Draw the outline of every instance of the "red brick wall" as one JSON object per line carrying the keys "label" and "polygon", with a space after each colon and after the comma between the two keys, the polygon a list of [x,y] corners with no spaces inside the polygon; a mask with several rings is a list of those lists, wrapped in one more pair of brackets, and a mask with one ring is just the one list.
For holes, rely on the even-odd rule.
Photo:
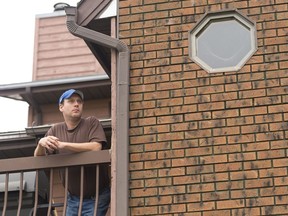
{"label": "red brick wall", "polygon": [[[288,215],[287,137],[288,101],[287,93],[288,73],[287,35],[288,29],[288,5],[286,0],[274,0],[224,1],[212,0],[206,1],[128,0],[119,2],[120,23],[119,34],[120,39],[129,45],[131,53],[130,90],[130,215],[191,215],[195,216],[238,215]],[[188,31],[192,29],[205,12],[223,10],[225,9],[237,9],[256,23],[257,29],[258,50],[239,72],[233,72],[209,74],[191,61],[188,55]]]}

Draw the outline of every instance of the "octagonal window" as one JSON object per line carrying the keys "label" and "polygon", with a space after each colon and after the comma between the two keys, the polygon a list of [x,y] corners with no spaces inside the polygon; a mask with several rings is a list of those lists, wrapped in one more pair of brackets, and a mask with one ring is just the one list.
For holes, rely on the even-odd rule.
{"label": "octagonal window", "polygon": [[257,42],[255,24],[236,10],[228,11],[213,13],[209,13],[204,16],[189,33],[189,55],[192,60],[209,73],[220,72],[237,71],[241,69],[250,58],[257,50]]}

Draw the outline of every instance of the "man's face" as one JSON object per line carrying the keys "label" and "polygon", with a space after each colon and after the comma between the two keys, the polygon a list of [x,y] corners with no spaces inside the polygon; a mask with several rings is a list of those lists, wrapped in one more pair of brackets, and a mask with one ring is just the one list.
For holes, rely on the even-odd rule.
{"label": "man's face", "polygon": [[82,116],[83,106],[83,102],[81,98],[78,94],[74,94],[68,99],[64,99],[63,103],[59,105],[59,110],[62,112],[64,116],[71,117],[80,117]]}

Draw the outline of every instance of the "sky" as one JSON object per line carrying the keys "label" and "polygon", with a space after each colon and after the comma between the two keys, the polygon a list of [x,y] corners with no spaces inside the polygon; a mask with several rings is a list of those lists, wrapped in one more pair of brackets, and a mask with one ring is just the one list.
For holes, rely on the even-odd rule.
{"label": "sky", "polygon": [[[18,5],[11,5],[11,1],[5,1],[1,2],[1,7],[5,9],[0,12],[1,25],[0,36],[0,47],[1,65],[0,70],[1,76],[0,81],[0,85],[3,85],[15,83],[28,82],[32,81],[32,75],[34,40],[35,20],[37,15],[51,13],[53,13],[55,3],[63,2],[75,7],[80,0],[32,0],[26,1],[20,0],[12,1]],[[1,118],[0,123],[0,132],[23,131],[27,127],[28,109],[28,103],[0,97],[0,114]],[[22,28],[21,38],[16,29],[17,26]],[[15,52],[13,46],[17,45],[17,52]],[[9,22],[5,21],[9,18]]]}

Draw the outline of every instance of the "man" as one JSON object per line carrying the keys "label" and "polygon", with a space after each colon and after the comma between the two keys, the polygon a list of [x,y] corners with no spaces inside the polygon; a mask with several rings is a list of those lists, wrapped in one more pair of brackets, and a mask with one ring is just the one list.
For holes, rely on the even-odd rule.
{"label": "man", "polygon": [[[82,115],[84,99],[84,95],[80,90],[70,89],[63,93],[59,99],[59,110],[63,113],[64,122],[53,125],[48,131],[44,137],[40,139],[34,153],[34,156],[41,156],[49,154],[74,153],[88,151],[98,151],[107,148],[107,144],[104,131],[98,119],[91,117],[83,118]],[[76,167],[77,168],[69,168],[68,194],[66,216],[74,216],[78,215],[78,208],[80,201],[80,168]],[[82,208],[82,216],[92,216],[94,212],[95,196],[95,166],[90,167],[86,166],[84,173],[84,196]],[[97,216],[105,216],[110,203],[110,182],[106,165],[100,165],[99,191],[99,195],[97,212]],[[64,184],[64,172],[60,172],[62,180]]]}

